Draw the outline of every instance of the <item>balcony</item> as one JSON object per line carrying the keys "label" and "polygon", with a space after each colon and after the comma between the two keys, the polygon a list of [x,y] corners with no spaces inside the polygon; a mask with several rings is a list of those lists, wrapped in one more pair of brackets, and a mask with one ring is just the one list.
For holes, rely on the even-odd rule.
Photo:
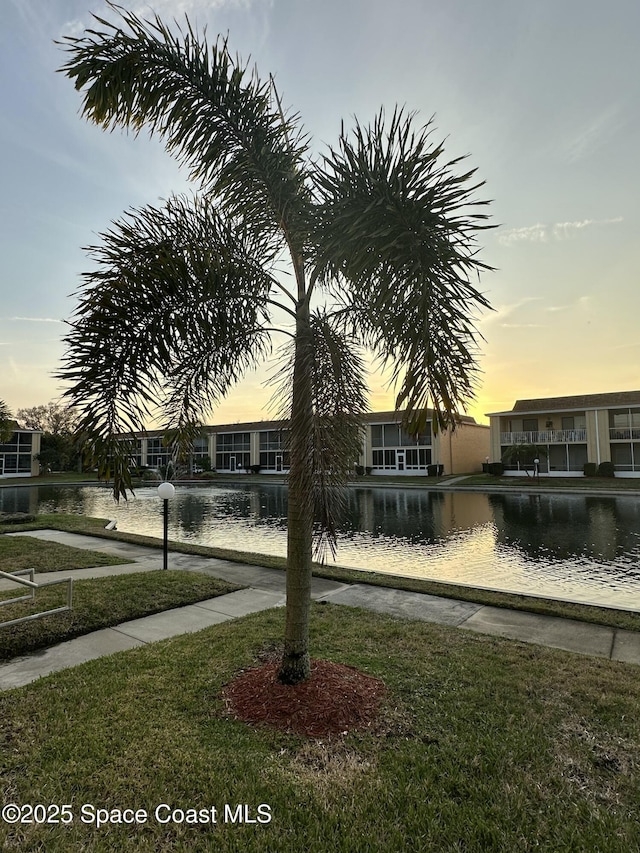
{"label": "balcony", "polygon": [[633,440],[640,440],[640,428],[610,428],[609,435],[611,441],[622,440],[628,441]]}
{"label": "balcony", "polygon": [[527,444],[534,444],[538,445],[568,443],[577,443],[586,442],[587,438],[587,429],[554,430],[553,429],[537,431],[503,432],[500,435],[500,439],[501,445]]}

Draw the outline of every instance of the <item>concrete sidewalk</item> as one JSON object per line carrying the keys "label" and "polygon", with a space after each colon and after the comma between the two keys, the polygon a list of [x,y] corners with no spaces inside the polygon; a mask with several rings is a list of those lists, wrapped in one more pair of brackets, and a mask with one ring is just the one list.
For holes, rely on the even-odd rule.
{"label": "concrete sidewalk", "polygon": [[[247,588],[226,595],[134,620],[62,643],[54,647],[0,664],[0,690],[22,686],[40,677],[99,657],[204,628],[251,613],[285,604],[285,575],[282,571],[199,556],[170,553],[169,567],[204,572]],[[594,656],[640,665],[640,633],[555,617],[486,606],[424,594],[364,584],[346,584],[313,577],[311,598],[354,607],[360,607],[406,619],[425,621]],[[162,553],[158,549],[53,530],[42,530],[11,535],[28,535],[46,541],[55,541],[74,547],[103,551],[132,561],[124,565],[55,573],[57,577],[89,578],[142,571],[154,571],[162,568]],[[36,576],[36,580],[51,577],[51,573]],[[2,582],[1,588],[9,588],[11,582]]]}

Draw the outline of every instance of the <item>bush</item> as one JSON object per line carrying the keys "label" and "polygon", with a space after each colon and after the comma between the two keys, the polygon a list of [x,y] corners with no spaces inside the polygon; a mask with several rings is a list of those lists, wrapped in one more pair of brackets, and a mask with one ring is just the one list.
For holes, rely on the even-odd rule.
{"label": "bush", "polygon": [[355,471],[356,475],[360,476],[364,475],[365,471],[365,470],[364,466],[360,465],[356,464],[358,465],[355,465]]}
{"label": "bush", "polygon": [[250,469],[253,474],[259,474],[261,469],[261,465],[257,464],[250,466]]}
{"label": "bush", "polygon": [[597,473],[597,464],[593,462],[585,462],[583,468],[584,476],[589,477],[595,477]]}
{"label": "bush", "polygon": [[493,462],[488,464],[488,471],[490,475],[497,476],[501,476],[504,472],[504,464],[501,462]]}
{"label": "bush", "polygon": [[0,524],[21,524],[36,521],[36,515],[22,512],[6,513],[0,512]]}
{"label": "bush", "polygon": [[597,471],[598,476],[603,477],[615,477],[614,464],[611,462],[606,461],[599,464]]}

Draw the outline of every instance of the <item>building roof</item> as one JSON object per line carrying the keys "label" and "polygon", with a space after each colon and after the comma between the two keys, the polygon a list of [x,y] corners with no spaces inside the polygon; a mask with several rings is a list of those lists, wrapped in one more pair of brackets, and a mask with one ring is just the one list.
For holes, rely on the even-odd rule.
{"label": "building roof", "polygon": [[[202,431],[219,433],[234,432],[243,432],[286,429],[289,421],[283,420],[265,420],[254,422],[240,422],[228,424],[207,424],[202,426]],[[387,411],[366,413],[363,418],[364,423],[399,423],[403,412]],[[152,429],[144,432],[135,432],[136,437],[142,435],[149,438],[158,437],[164,437],[166,429]],[[462,424],[479,426],[472,416],[462,415],[458,417]],[[429,415],[432,416],[432,411],[428,410]]]}
{"label": "building roof", "polygon": [[636,391],[611,392],[594,394],[518,400],[511,411],[491,413],[491,415],[502,415],[522,413],[537,413],[542,412],[616,408],[640,405],[640,390]]}

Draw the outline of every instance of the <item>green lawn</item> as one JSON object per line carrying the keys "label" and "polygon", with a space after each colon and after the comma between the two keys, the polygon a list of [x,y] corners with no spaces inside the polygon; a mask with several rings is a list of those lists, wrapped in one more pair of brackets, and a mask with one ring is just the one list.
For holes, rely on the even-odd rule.
{"label": "green lawn", "polygon": [[[0,661],[41,649],[84,634],[125,621],[220,595],[239,587],[203,574],[179,571],[139,572],[119,576],[73,581],[73,611],[55,614],[14,626],[0,627]],[[38,572],[64,572],[74,569],[125,564],[130,561],[98,551],[70,547],[60,543],[43,541],[27,536],[0,536],[0,570],[8,572],[32,567]],[[56,608],[66,603],[66,585],[37,590],[34,604],[30,600],[0,607],[0,622]],[[26,594],[26,588],[17,585],[0,593],[0,600],[11,599]],[[103,523],[93,519],[96,526]]]}
{"label": "green lawn", "polygon": [[500,477],[484,474],[473,474],[467,476],[457,484],[461,487],[472,486],[484,486],[492,488],[523,489],[534,491],[554,489],[572,490],[576,489],[594,491],[629,491],[636,492],[640,491],[640,479],[636,478],[606,477],[549,477],[542,475],[538,478],[532,476]]}
{"label": "green lawn", "polygon": [[[126,621],[221,595],[239,588],[214,577],[198,573],[168,570],[127,574],[119,576],[73,581],[73,609],[16,625],[0,628],[0,660],[7,660],[81,635]],[[28,601],[0,607],[0,620],[5,621],[58,607],[66,603],[66,587],[62,585],[37,591],[35,605]],[[14,598],[25,591],[0,592],[0,599]]]}
{"label": "green lawn", "polygon": [[[33,567],[37,572],[53,572],[94,567],[126,564],[127,560],[95,550],[88,550],[69,547],[63,544],[54,542],[45,542],[26,536],[0,536],[0,570],[7,572]],[[15,530],[15,524],[10,527]]]}
{"label": "green lawn", "polygon": [[[227,717],[220,692],[238,670],[253,665],[263,651],[278,643],[283,635],[283,611],[270,611],[89,663],[0,696],[1,759],[5,803],[70,805],[71,825],[0,824],[0,848],[10,851],[103,851],[107,853],[138,851],[240,851],[376,853],[380,851],[464,851],[468,853],[546,851],[625,853],[638,849],[640,818],[640,683],[638,668],[427,624],[403,621],[345,607],[314,605],[312,620],[313,655],[354,666],[386,682],[383,718],[373,730],[317,740],[253,728]],[[109,809],[144,809],[149,815],[145,824],[97,826],[81,822],[82,804]],[[218,823],[157,822],[154,809],[164,802],[161,819],[175,809],[217,810]],[[233,823],[238,803],[246,806],[248,819],[271,818],[269,823]]]}

